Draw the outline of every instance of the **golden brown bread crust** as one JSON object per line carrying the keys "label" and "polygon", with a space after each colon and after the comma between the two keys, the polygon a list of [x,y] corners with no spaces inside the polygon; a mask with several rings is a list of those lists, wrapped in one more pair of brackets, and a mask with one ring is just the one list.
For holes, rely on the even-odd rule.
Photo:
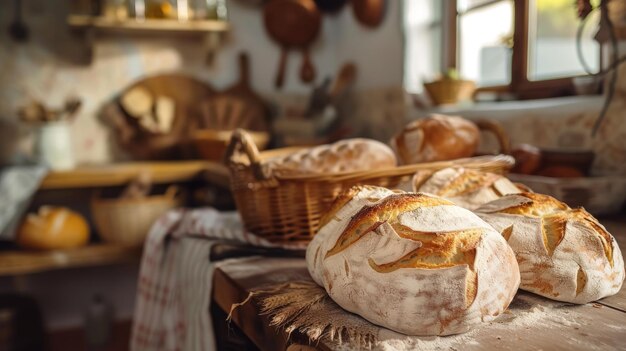
{"label": "golden brown bread crust", "polygon": [[413,176],[412,183],[413,192],[423,192],[443,197],[453,202],[459,206],[472,210],[483,204],[494,200],[511,193],[521,193],[520,189],[503,175],[460,167],[450,167],[434,171],[419,171]]}
{"label": "golden brown bread crust", "polygon": [[377,265],[370,259],[370,264],[377,272],[390,272],[402,268],[441,268],[450,267],[462,264],[467,264],[473,271],[476,246],[482,234],[482,230],[478,229],[472,229],[461,231],[454,231],[439,233],[413,231],[409,228],[397,224],[392,226],[400,236],[421,242],[421,246],[395,261]]}
{"label": "golden brown bread crust", "polygon": [[326,257],[329,257],[342,251],[355,242],[368,232],[372,231],[381,224],[388,221],[392,223],[396,222],[398,215],[421,207],[427,207],[443,205],[454,205],[451,202],[443,199],[429,196],[419,193],[406,193],[388,196],[382,201],[370,207],[363,207],[352,219],[337,241],[334,247],[327,252]]}
{"label": "golden brown bread crust", "polygon": [[[337,212],[356,196],[359,193],[367,189],[371,190],[380,189],[385,189],[380,187],[368,185],[357,185],[345,190],[337,196],[331,205],[321,218],[319,226],[320,228],[326,225],[331,219],[335,218]],[[381,199],[381,197],[372,197],[367,200],[373,203]],[[400,191],[396,191],[399,193]]]}
{"label": "golden brown bread crust", "polygon": [[592,229],[592,232],[597,234],[602,242],[607,258],[612,266],[612,250],[610,244],[612,237],[599,223],[593,216],[582,208],[572,209],[564,203],[550,196],[542,194],[525,192],[517,194],[531,200],[515,206],[508,207],[495,212],[497,213],[516,214],[531,217],[541,218],[542,224],[542,231],[544,242],[547,252],[551,255],[564,238],[567,221],[577,221]]}
{"label": "golden brown bread crust", "polygon": [[469,269],[466,284],[466,307],[469,307],[476,297],[477,289],[477,276],[474,265],[476,254],[476,248],[483,234],[483,229],[474,229],[445,232],[418,232],[397,223],[392,225],[398,235],[421,243],[420,247],[408,253],[395,261],[377,265],[371,257],[368,262],[373,269],[380,273],[388,273],[403,268],[442,269],[462,265],[467,265]]}
{"label": "golden brown bread crust", "polygon": [[499,175],[492,173],[481,172],[473,170],[465,170],[462,175],[449,184],[448,187],[441,189],[438,195],[446,197],[464,195],[475,191],[481,188],[490,186],[497,180],[501,178]]}
{"label": "golden brown bread crust", "polygon": [[[466,307],[472,304],[476,296],[477,275],[474,270],[474,261],[476,254],[476,247],[483,233],[482,229],[459,230],[444,232],[419,232],[398,223],[397,219],[398,215],[418,208],[453,204],[449,201],[423,194],[407,193],[388,196],[381,202],[370,207],[363,207],[352,219],[337,241],[334,247],[327,252],[326,258],[341,252],[369,232],[373,231],[384,222],[389,222],[397,234],[401,237],[421,243],[419,247],[394,261],[378,265],[370,258],[368,262],[372,269],[380,273],[389,273],[401,268],[418,268],[431,269],[446,268],[461,265],[467,265],[470,271],[466,283]],[[353,196],[352,191],[348,191],[349,199],[341,198],[340,203],[346,204]]]}
{"label": "golden brown bread crust", "polygon": [[[445,197],[452,197],[464,195],[475,191],[481,188],[492,186],[495,181],[502,178],[502,176],[497,174],[468,169],[463,169],[460,175],[444,186],[438,189],[434,195]],[[413,188],[417,190],[427,182],[429,178],[428,176],[419,176],[416,174],[413,179]]]}
{"label": "golden brown bread crust", "polygon": [[497,213],[517,214],[532,217],[541,217],[552,213],[569,209],[569,206],[562,202],[550,196],[542,194],[526,192],[517,194],[530,200],[530,201],[498,211]]}
{"label": "golden brown bread crust", "polygon": [[403,164],[448,160],[472,156],[476,151],[479,141],[479,130],[475,124],[468,120],[458,117],[433,114],[427,118],[417,120],[410,123],[398,134],[392,139],[391,144]]}
{"label": "golden brown bread crust", "polygon": [[624,277],[624,266],[621,254],[614,239],[594,217],[582,208],[572,209],[565,204],[549,196],[532,193],[523,193],[503,197],[478,209],[478,214],[495,228],[500,231],[516,253],[522,277],[521,288],[557,300],[576,303],[586,303],[616,293],[621,287]]}

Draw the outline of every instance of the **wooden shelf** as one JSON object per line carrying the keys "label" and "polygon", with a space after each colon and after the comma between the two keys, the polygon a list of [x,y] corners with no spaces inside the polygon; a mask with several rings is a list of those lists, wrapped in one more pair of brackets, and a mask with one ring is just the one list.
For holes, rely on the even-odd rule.
{"label": "wooden shelf", "polygon": [[82,248],[67,250],[60,250],[43,252],[15,250],[11,251],[0,251],[0,276],[13,276],[36,273],[59,269],[83,267],[108,265],[129,262],[139,262],[141,255],[141,248],[130,248],[106,244],[93,244]]}
{"label": "wooden shelf", "polygon": [[97,166],[85,166],[70,171],[52,172],[45,177],[39,189],[57,189],[120,186],[124,185],[136,178],[142,172],[150,173],[152,182],[156,184],[169,183],[183,183],[202,177],[211,182],[224,187],[229,187],[229,170],[223,165],[215,162],[203,161],[182,161],[178,162],[147,162],[125,163]]}
{"label": "wooden shelf", "polygon": [[68,25],[75,29],[85,29],[92,28],[107,31],[142,31],[165,32],[192,33],[224,32],[228,31],[230,27],[228,22],[215,20],[197,20],[181,21],[170,19],[153,19],[137,20],[133,19],[119,20],[103,17],[80,15],[70,15],[67,19]]}

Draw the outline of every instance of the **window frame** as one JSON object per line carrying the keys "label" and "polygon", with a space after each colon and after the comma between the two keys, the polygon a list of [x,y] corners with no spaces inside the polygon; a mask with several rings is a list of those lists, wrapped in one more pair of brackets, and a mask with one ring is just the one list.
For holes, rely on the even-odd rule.
{"label": "window frame", "polygon": [[[476,92],[489,92],[514,94],[517,99],[532,99],[574,95],[575,91],[572,81],[573,76],[543,80],[532,81],[528,79],[528,69],[530,0],[514,0],[514,17],[512,58],[511,67],[511,80],[509,84],[505,85],[479,87]],[[443,1],[442,17],[444,26],[442,31],[443,43],[443,56],[444,61],[442,67],[449,69],[458,67],[458,26],[460,14],[457,8],[458,0]],[[483,7],[492,5],[504,0],[490,0],[469,8],[462,13],[467,13]],[[602,63],[602,49],[598,53]]]}

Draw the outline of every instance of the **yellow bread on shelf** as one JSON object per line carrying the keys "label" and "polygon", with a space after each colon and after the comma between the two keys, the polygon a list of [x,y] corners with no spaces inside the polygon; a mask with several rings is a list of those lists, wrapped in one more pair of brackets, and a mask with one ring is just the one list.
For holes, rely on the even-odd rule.
{"label": "yellow bread on shelf", "polygon": [[27,249],[45,250],[66,249],[76,248],[86,245],[89,240],[89,225],[83,216],[75,212],[63,207],[42,206],[37,213],[28,214],[18,229],[17,238],[18,245]]}

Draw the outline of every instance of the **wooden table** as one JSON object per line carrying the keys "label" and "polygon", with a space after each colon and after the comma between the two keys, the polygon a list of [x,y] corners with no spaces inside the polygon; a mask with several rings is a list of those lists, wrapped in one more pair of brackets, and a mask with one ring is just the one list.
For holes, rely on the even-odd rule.
{"label": "wooden table", "polygon": [[[552,301],[530,293],[519,291],[506,313],[496,320],[460,336],[421,338],[419,346],[423,349],[472,350],[626,350],[626,286],[618,294],[593,303],[582,305],[574,305]],[[223,266],[215,271],[213,301],[223,310],[228,312],[232,304],[243,301],[247,297],[249,292],[263,285],[298,280],[310,280],[304,259],[298,258],[282,258],[253,257],[237,263]],[[308,345],[308,340],[295,332],[289,342],[285,332],[269,325],[267,316],[259,316],[259,302],[253,298],[251,302],[235,310],[233,314],[233,321],[252,342],[261,350],[285,350],[292,343]],[[626,220],[603,221],[622,247],[626,247]],[[324,341],[314,346],[320,350],[337,350],[337,345],[328,341]]]}

